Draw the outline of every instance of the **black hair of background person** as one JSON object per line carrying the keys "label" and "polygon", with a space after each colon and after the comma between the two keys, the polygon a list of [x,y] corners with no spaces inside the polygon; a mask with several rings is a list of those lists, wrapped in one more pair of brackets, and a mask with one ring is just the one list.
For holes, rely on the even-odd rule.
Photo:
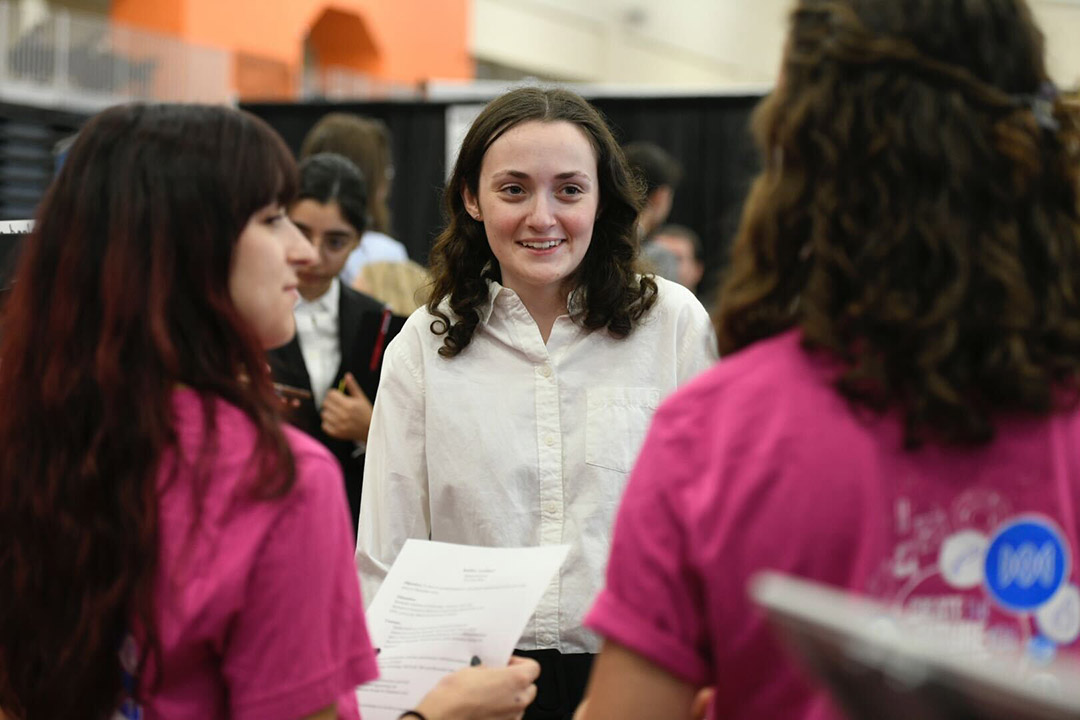
{"label": "black hair of background person", "polygon": [[[382,351],[404,324],[404,318],[392,317],[386,334],[381,336],[385,304],[341,283],[338,310],[338,329],[341,359],[330,387],[337,387],[347,373],[351,373],[369,400],[374,403],[381,371]],[[311,155],[299,164],[299,186],[296,202],[308,199],[324,204],[337,203],[343,217],[360,236],[366,230],[367,191],[364,179],[354,164],[342,156],[330,153]],[[317,440],[333,454],[342,468],[354,531],[358,517],[364,469],[364,454],[358,453],[355,442],[331,437],[323,430],[320,410],[310,396],[300,400],[299,405],[286,413],[291,422]],[[287,344],[268,352],[268,359],[275,382],[311,392],[311,383],[297,332]]]}
{"label": "black hair of background person", "polygon": [[676,190],[682,178],[682,165],[663,148],[655,143],[638,140],[634,140],[624,144],[622,148],[630,168],[640,175],[641,180],[645,183],[647,194],[651,194],[655,189],[666,186]]}
{"label": "black hair of background person", "polygon": [[[619,143],[636,140],[653,142],[665,148],[682,164],[684,173],[668,221],[692,227],[703,237],[706,270],[698,295],[707,299],[717,286],[717,274],[726,264],[730,239],[734,233],[750,183],[762,165],[748,128],[750,114],[761,96],[732,96],[589,99],[607,118]],[[430,246],[444,223],[441,213],[441,192],[447,175],[445,165],[445,115],[449,102],[245,104],[243,108],[263,118],[282,135],[288,145],[297,153],[307,131],[324,115],[331,112],[351,112],[384,120],[391,131],[395,169],[392,191],[392,223],[398,240],[405,244],[411,258],[426,266]]]}
{"label": "black hair of background person", "polygon": [[367,204],[370,186],[361,170],[345,156],[331,152],[320,152],[307,157],[298,163],[299,184],[297,201],[309,199],[322,204],[336,203],[344,220],[360,235],[370,228]]}

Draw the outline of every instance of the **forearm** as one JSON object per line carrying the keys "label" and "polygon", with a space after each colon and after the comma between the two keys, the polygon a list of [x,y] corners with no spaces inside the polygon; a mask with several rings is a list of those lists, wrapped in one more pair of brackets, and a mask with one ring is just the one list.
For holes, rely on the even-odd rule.
{"label": "forearm", "polygon": [[664,720],[690,718],[697,690],[694,686],[676,677],[657,665],[617,643],[607,641],[596,661],[586,694],[586,703],[574,720]]}

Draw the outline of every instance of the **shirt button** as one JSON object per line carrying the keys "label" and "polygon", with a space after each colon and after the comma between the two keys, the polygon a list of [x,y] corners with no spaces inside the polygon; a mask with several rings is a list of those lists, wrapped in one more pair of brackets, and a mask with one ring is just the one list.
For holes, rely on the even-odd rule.
{"label": "shirt button", "polygon": [[557,513],[558,509],[558,504],[555,502],[545,502],[543,508],[545,513],[553,515]]}
{"label": "shirt button", "polygon": [[549,447],[554,446],[555,442],[555,438],[551,435],[547,435],[544,440],[545,444]]}
{"label": "shirt button", "polygon": [[552,370],[550,366],[545,364],[538,368],[538,371],[541,376],[546,378],[550,378],[552,374]]}

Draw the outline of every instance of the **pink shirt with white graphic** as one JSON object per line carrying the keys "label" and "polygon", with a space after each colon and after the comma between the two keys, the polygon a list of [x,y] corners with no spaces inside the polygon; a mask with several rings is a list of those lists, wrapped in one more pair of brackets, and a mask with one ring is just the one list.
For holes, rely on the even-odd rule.
{"label": "pink shirt with white graphic", "polygon": [[[916,452],[904,451],[898,419],[855,410],[831,385],[836,366],[802,349],[797,331],[760,342],[728,358],[671,397],[658,411],[623,500],[616,524],[606,584],[585,624],[692,683],[717,687],[716,706],[727,719],[787,718],[805,720],[837,717],[823,693],[810,688],[775,641],[746,594],[747,581],[758,570],[770,568],[865,593],[933,618],[961,622],[970,632],[956,642],[958,652],[1014,646],[1041,657],[1080,650],[1080,602],[1075,565],[1080,535],[1080,411],[1070,411],[1045,418],[999,422],[997,439],[982,448],[966,449],[927,446]],[[1038,595],[1038,605],[1021,611],[1002,602],[1021,589]],[[1016,523],[1034,523],[1034,529],[1017,536]]]}

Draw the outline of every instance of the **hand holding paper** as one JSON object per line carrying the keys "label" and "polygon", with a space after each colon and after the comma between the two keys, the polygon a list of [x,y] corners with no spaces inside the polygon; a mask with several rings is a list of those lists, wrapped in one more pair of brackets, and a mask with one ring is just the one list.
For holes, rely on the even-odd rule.
{"label": "hand holding paper", "polygon": [[566,556],[568,546],[549,546],[529,548],[487,548],[408,540],[368,609],[367,617],[372,641],[379,652],[380,679],[361,688],[359,695],[363,716],[370,720],[394,720],[403,711],[412,707],[447,674],[468,666],[474,655],[490,667],[504,667],[543,593]]}
{"label": "hand holding paper", "polygon": [[482,666],[468,667],[445,676],[425,696],[416,708],[425,718],[438,718],[446,720],[504,720],[508,718],[520,718],[522,713],[535,697],[537,689],[534,683],[540,672],[539,664],[535,660],[513,657],[508,667],[492,668]]}

